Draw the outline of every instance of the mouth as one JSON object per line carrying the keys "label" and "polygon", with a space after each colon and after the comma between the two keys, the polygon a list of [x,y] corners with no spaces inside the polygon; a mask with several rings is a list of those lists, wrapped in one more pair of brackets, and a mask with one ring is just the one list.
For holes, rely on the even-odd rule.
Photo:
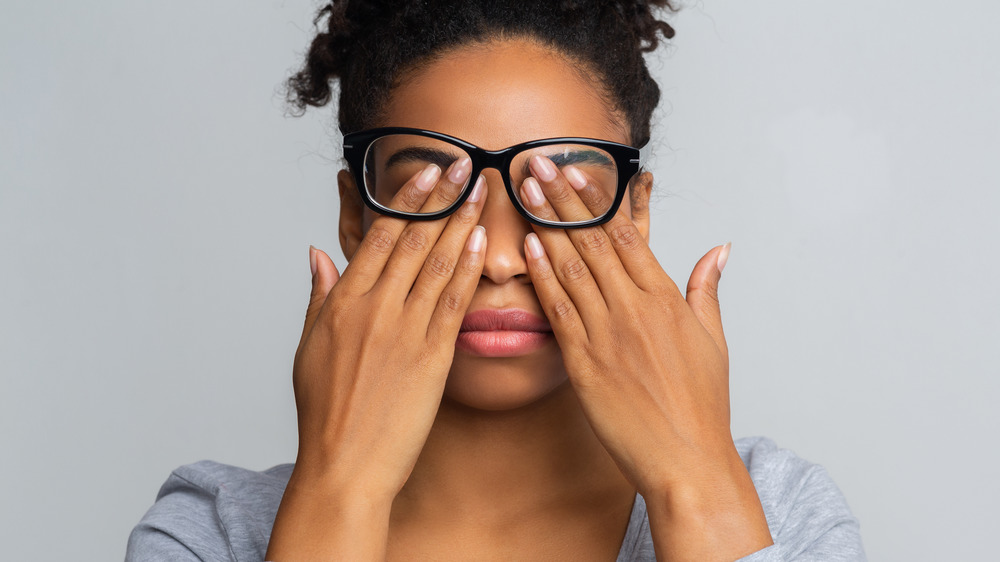
{"label": "mouth", "polygon": [[554,337],[549,322],[535,315],[520,309],[485,309],[468,313],[463,320],[456,347],[471,354],[483,357],[514,357],[528,354],[537,350],[549,343]]}

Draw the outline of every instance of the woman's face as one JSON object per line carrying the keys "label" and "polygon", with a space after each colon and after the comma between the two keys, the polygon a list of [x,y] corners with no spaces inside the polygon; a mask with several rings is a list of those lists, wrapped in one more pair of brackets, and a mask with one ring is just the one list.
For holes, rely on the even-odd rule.
{"label": "woman's face", "polygon": [[[566,57],[529,41],[513,40],[455,49],[408,76],[393,92],[380,126],[413,127],[455,136],[487,149],[500,149],[530,140],[557,137],[590,137],[628,144],[625,126],[603,99],[601,93]],[[499,172],[490,168],[483,172],[489,189],[480,221],[487,231],[487,247],[484,271],[466,316],[467,321],[457,343],[453,365],[445,389],[445,397],[468,406],[486,410],[507,410],[530,404],[552,392],[567,380],[558,345],[552,335],[529,278],[523,250],[524,238],[532,229],[511,204]],[[342,197],[341,242],[349,260],[375,215],[360,203],[351,175],[343,171],[339,177]],[[648,214],[631,209],[645,209],[651,183],[648,175],[626,198],[621,210],[634,219],[643,235],[648,233]],[[504,333],[487,332],[497,328],[508,328]]]}

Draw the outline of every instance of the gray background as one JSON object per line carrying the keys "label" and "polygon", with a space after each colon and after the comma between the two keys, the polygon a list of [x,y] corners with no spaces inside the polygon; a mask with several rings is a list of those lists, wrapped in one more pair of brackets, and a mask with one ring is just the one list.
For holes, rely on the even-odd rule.
{"label": "gray background", "polygon": [[[309,287],[307,248],[310,242],[337,255],[335,178],[338,148],[329,109],[297,120],[285,118],[277,87],[309,40],[312,1],[114,2],[86,3],[4,2],[0,19],[0,452],[0,530],[6,558],[32,560],[108,560],[122,557],[126,538],[173,467],[204,458],[260,469],[293,459],[296,439],[289,371]],[[1000,151],[998,3],[883,0],[863,3],[775,0],[768,2],[700,2],[678,15],[676,45],[650,61],[665,93],[655,132],[658,191],[652,244],[668,271],[682,282],[701,253],[718,243],[734,241],[721,293],[732,355],[734,434],[763,434],[830,469],[862,523],[866,546],[872,560],[962,560],[995,558],[986,540],[1000,524],[997,512],[997,312],[997,155]]]}

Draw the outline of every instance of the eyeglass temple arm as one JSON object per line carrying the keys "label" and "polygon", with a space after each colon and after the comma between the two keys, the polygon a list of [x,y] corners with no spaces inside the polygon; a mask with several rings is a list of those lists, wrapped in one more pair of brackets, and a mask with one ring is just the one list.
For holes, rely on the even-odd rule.
{"label": "eyeglass temple arm", "polygon": [[651,141],[646,143],[646,144],[639,148],[639,158],[630,161],[639,165],[639,173],[646,171],[646,165],[649,161],[652,145]]}

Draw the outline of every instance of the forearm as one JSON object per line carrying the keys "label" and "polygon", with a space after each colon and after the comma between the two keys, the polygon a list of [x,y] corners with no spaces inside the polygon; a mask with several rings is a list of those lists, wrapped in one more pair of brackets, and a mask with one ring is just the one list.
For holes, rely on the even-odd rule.
{"label": "forearm", "polygon": [[683,481],[666,483],[662,486],[645,494],[651,533],[658,561],[733,561],[763,549],[773,543],[763,509],[752,481],[742,462],[737,456],[724,467],[703,471]]}
{"label": "forearm", "polygon": [[341,488],[320,484],[313,480],[297,479],[293,475],[284,494],[275,519],[265,560],[276,562],[323,560],[380,561],[385,559],[391,500]]}

